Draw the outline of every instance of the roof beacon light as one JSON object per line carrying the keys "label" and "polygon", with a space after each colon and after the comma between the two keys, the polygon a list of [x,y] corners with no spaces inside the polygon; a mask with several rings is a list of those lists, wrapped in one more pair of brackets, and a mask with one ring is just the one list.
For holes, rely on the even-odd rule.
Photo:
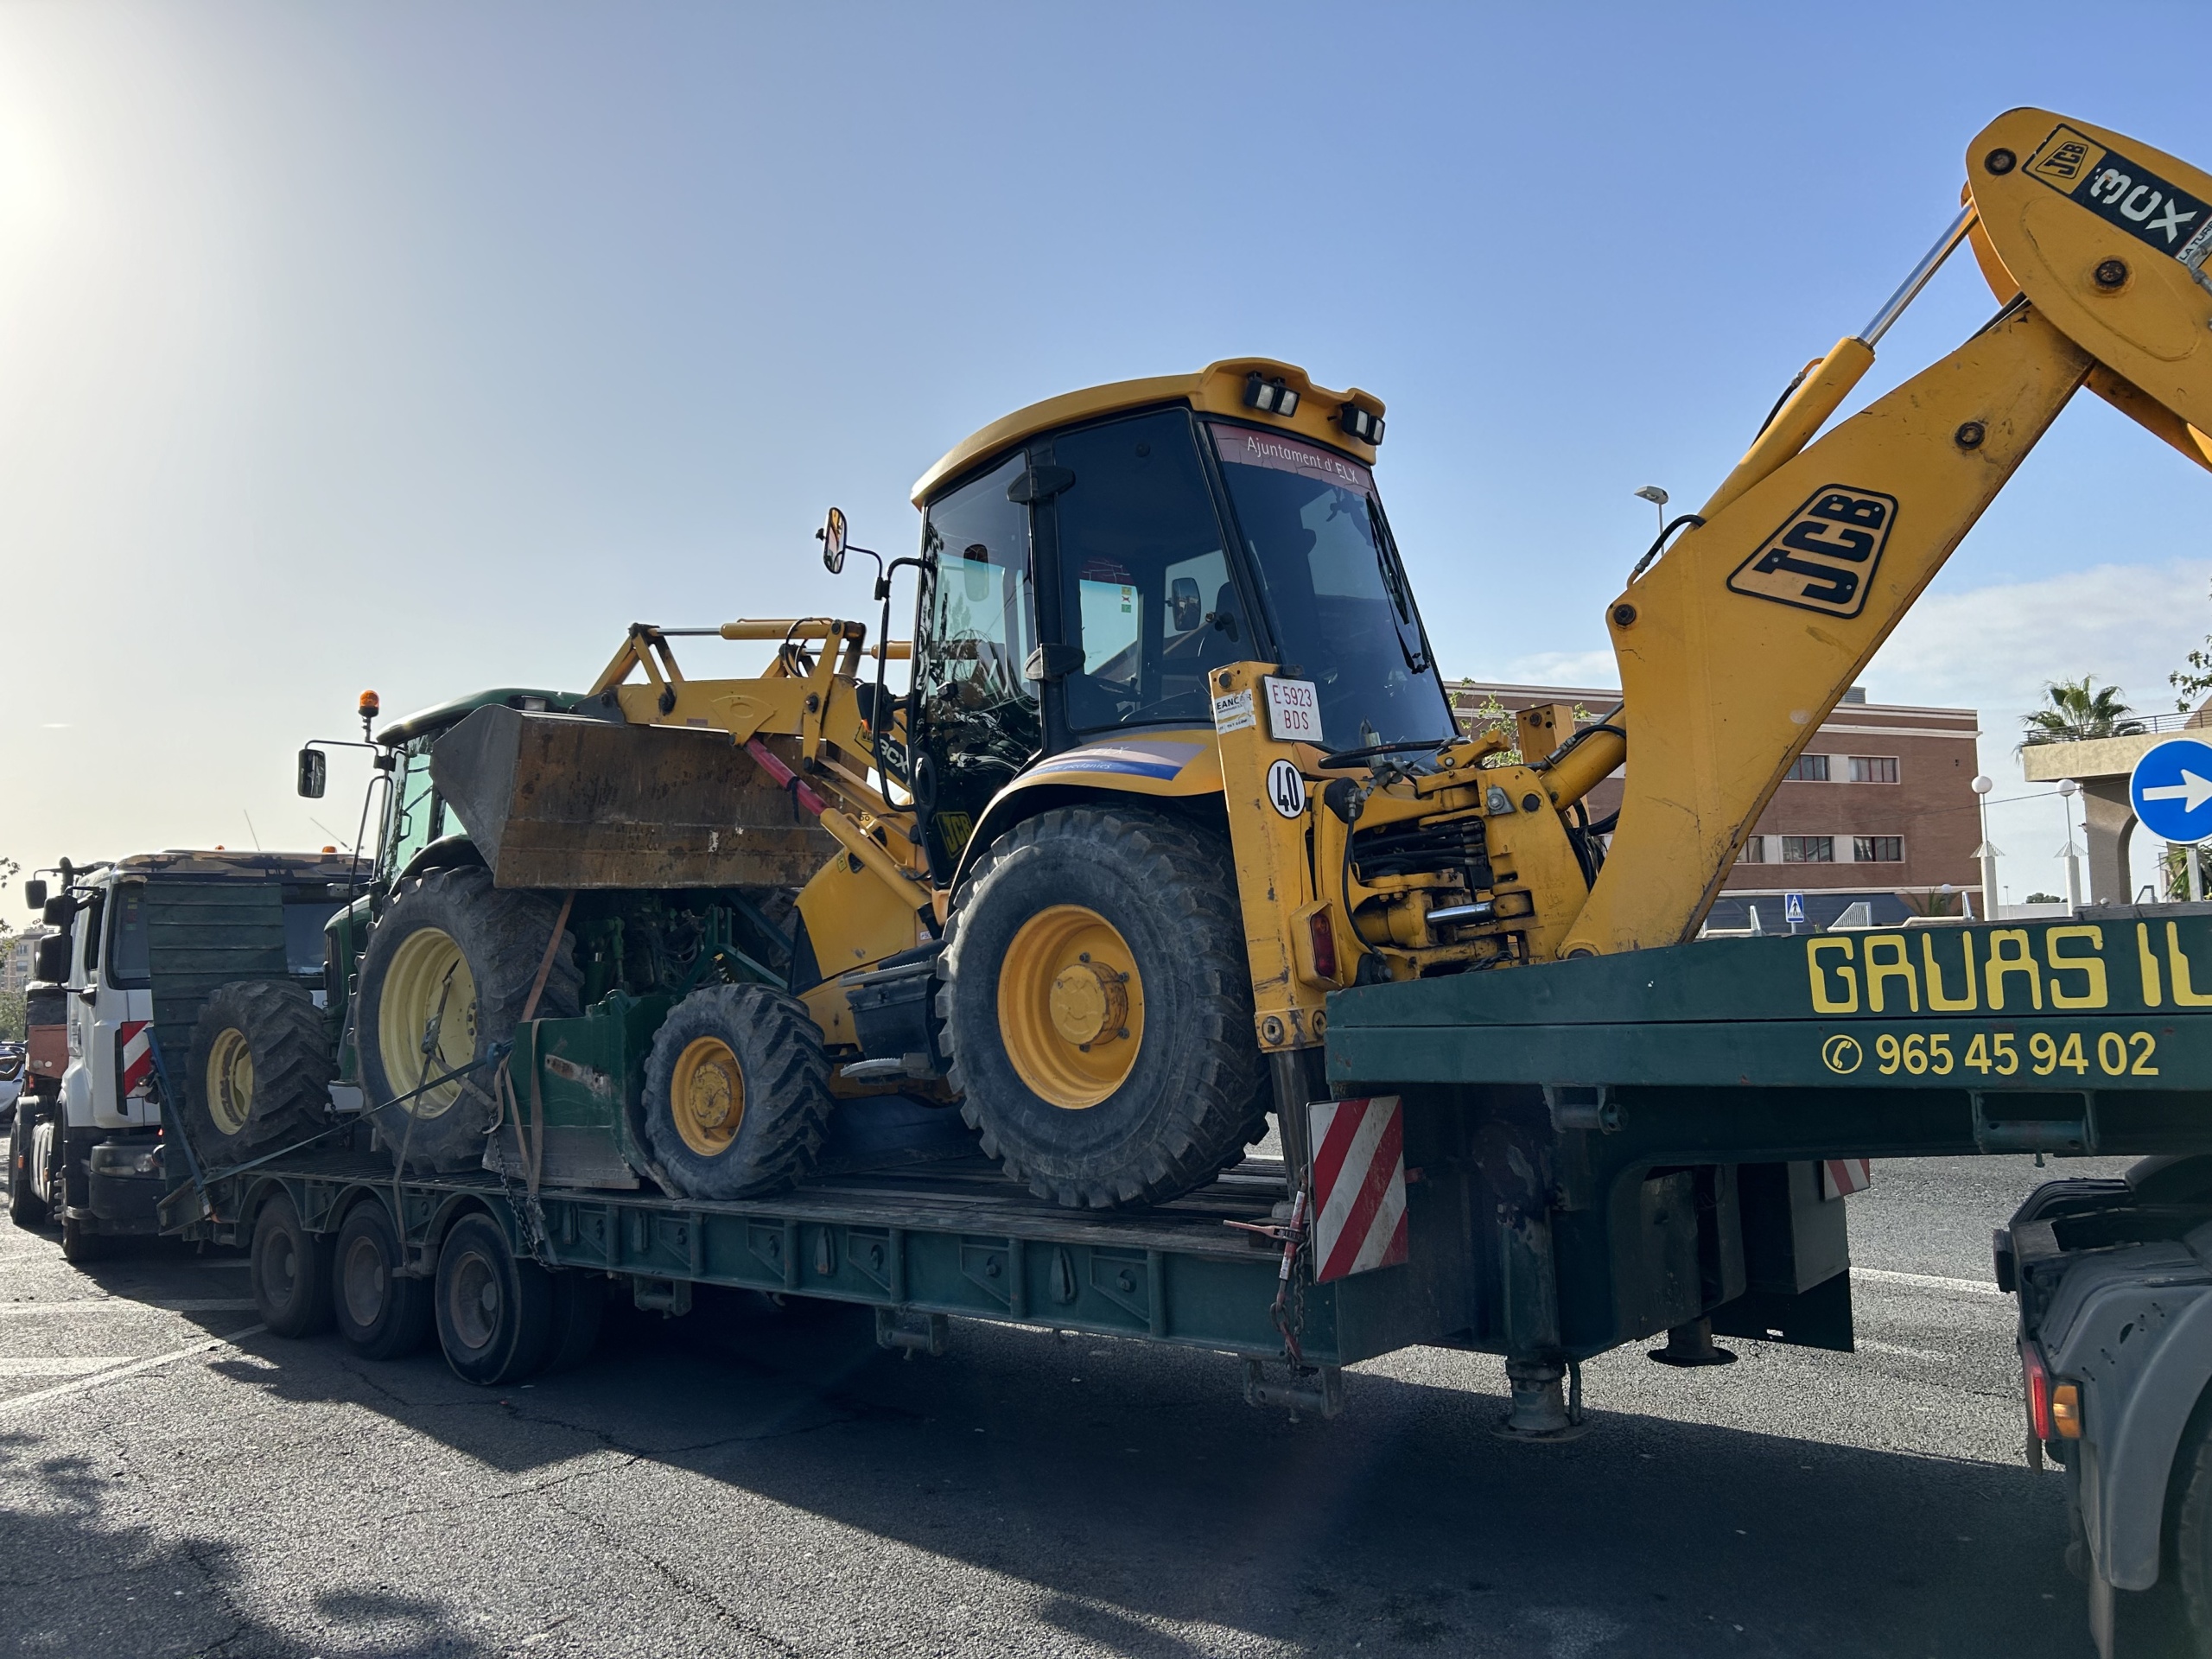
{"label": "roof beacon light", "polygon": [[1346,403],[1339,409],[1339,423],[1349,435],[1370,445],[1378,447],[1382,440],[1385,423],[1382,417],[1354,404]]}
{"label": "roof beacon light", "polygon": [[1244,394],[1244,404],[1258,411],[1288,417],[1295,413],[1300,396],[1280,377],[1266,378],[1255,369],[1248,374]]}
{"label": "roof beacon light", "polygon": [[359,696],[357,711],[362,724],[365,738],[368,735],[371,726],[380,712],[380,701],[376,691],[372,689],[363,690]]}

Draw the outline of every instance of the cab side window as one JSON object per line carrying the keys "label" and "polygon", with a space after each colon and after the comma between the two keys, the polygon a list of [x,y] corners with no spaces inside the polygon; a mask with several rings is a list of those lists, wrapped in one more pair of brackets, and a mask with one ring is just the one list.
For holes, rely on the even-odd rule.
{"label": "cab side window", "polygon": [[109,983],[119,988],[143,988],[151,986],[146,911],[146,887],[142,882],[130,882],[117,887],[110,917],[111,930],[106,976]]}
{"label": "cab side window", "polygon": [[930,504],[924,530],[925,577],[916,696],[913,789],[926,820],[933,862],[957,859],[984,805],[1039,751],[1042,740],[1036,688],[1024,675],[1036,642],[1035,610],[1029,572],[1029,512],[1007,494],[1027,472],[1027,458],[1018,454],[990,472]]}
{"label": "cab side window", "polygon": [[1053,442],[1053,462],[1072,474],[1072,481],[1054,498],[1064,632],[1082,650],[1081,665],[1065,679],[1068,722],[1077,732],[1128,724],[1210,720],[1207,671],[1252,655],[1243,607],[1230,575],[1219,524],[1187,413],[1166,410],[1059,435]]}
{"label": "cab side window", "polygon": [[440,832],[443,805],[433,789],[430,771],[430,739],[423,738],[411,742],[401,762],[401,770],[392,789],[384,864],[385,874],[394,876]]}

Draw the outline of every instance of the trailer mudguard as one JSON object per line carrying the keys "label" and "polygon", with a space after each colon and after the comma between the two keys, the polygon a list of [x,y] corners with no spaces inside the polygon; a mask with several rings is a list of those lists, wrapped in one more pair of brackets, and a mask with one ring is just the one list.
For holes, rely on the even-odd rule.
{"label": "trailer mudguard", "polygon": [[2080,1511],[2088,1544],[2100,1576],[2119,1590],[2149,1589],[2158,1581],[2167,1485],[2183,1433],[2212,1374],[2212,1275],[2202,1251],[2212,1249],[2212,1224],[2190,1234],[2188,1246],[2163,1243],[2085,1257],[2070,1267],[2042,1327],[2044,1352],[2054,1376],[2082,1383],[2086,1432],[2077,1446]]}

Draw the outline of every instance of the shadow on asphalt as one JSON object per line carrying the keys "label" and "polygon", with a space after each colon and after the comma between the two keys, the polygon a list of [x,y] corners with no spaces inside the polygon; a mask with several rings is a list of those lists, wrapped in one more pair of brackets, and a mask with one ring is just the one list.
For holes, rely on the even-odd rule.
{"label": "shadow on asphalt", "polygon": [[[948,1357],[906,1362],[877,1351],[864,1309],[795,1318],[735,1295],[709,1299],[679,1322],[624,1317],[590,1366],[526,1387],[483,1391],[457,1382],[434,1353],[383,1366],[360,1363],[330,1339],[268,1348],[278,1364],[220,1363],[242,1384],[298,1402],[352,1401],[500,1471],[523,1473],[609,1449],[704,1477],[879,1539],[1033,1586],[1027,1617],[1122,1653],[1171,1658],[1203,1650],[1146,1621],[1211,1624],[1318,1653],[1424,1649],[1574,1656],[1649,1651],[2052,1656],[2085,1652],[2082,1593],[2060,1562],[2066,1529],[2059,1478],[1971,1461],[1846,1448],[1645,1415],[1599,1413],[1589,1437],[1565,1446],[1508,1446],[1489,1433],[1503,1395],[1355,1374],[1342,1419],[1296,1423],[1243,1405],[1234,1362],[1218,1355],[957,1322]],[[626,1522],[622,1547],[679,1562],[696,1548],[683,1516],[647,1514]]]}
{"label": "shadow on asphalt", "polygon": [[0,1484],[37,1486],[42,1499],[35,1510],[0,1509],[0,1598],[5,1603],[5,1634],[0,1649],[30,1659],[150,1659],[150,1656],[223,1654],[267,1659],[406,1659],[429,1654],[469,1659],[492,1652],[455,1626],[448,1609],[433,1601],[397,1596],[324,1595],[313,1604],[321,1626],[312,1643],[295,1640],[243,1611],[236,1592],[245,1573],[236,1544],[203,1537],[159,1537],[143,1525],[115,1525],[101,1518],[103,1497],[110,1492],[111,1474],[82,1456],[41,1457],[39,1434],[18,1431],[0,1435]]}

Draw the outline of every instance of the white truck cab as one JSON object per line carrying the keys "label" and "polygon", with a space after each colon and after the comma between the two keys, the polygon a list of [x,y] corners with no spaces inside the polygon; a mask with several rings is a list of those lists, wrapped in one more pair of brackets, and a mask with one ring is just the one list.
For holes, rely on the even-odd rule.
{"label": "white truck cab", "polygon": [[324,965],[323,923],[351,894],[351,860],[342,855],[227,852],[221,849],[141,855],[111,864],[60,868],[60,890],[46,917],[67,934],[67,951],[46,957],[59,981],[67,1058],[56,1090],[17,1128],[10,1154],[11,1207],[18,1216],[60,1220],[66,1255],[77,1261],[97,1252],[102,1237],[156,1233],[156,1206],[168,1187],[168,1133],[194,1079],[189,1075],[194,1024],[210,992],[226,982],[254,978],[296,981],[321,1002]]}

